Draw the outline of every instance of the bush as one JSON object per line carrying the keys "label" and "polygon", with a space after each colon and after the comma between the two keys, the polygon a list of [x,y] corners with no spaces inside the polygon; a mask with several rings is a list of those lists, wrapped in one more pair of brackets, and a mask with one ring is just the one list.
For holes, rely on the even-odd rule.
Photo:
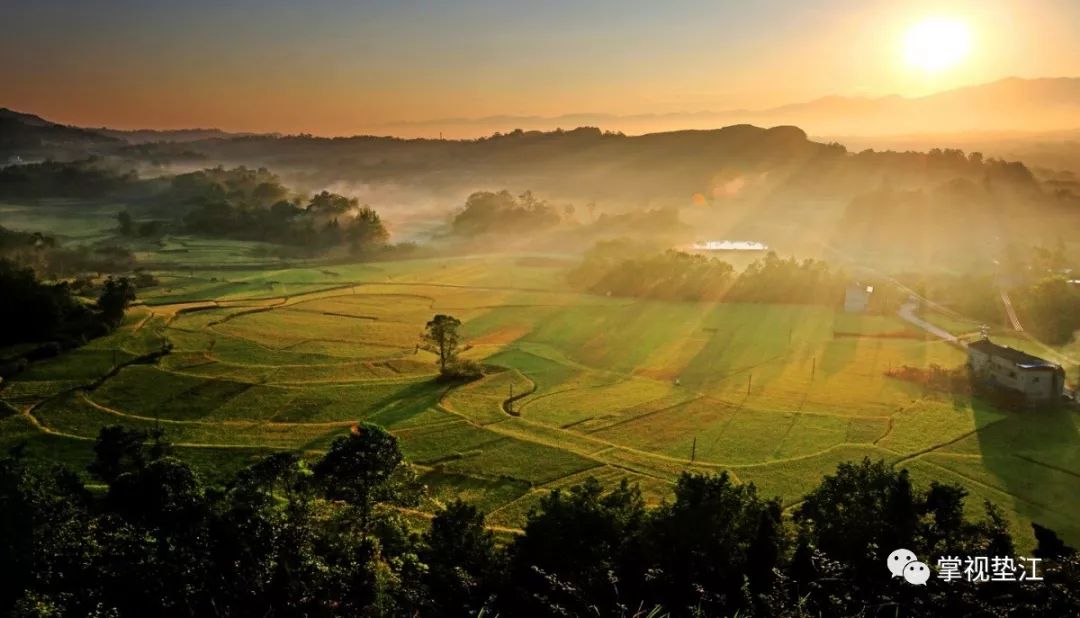
{"label": "bush", "polygon": [[439,372],[442,379],[459,381],[470,381],[482,378],[484,371],[483,365],[475,361],[467,359],[456,359],[447,365],[444,369]]}
{"label": "bush", "polygon": [[135,287],[140,289],[157,286],[160,282],[159,279],[152,274],[144,271],[140,271],[135,274],[133,280]]}

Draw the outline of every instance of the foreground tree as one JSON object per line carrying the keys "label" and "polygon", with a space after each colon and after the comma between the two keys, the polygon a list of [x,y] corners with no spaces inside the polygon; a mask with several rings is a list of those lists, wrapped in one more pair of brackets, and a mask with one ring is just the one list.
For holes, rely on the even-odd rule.
{"label": "foreground tree", "polygon": [[337,438],[331,445],[326,455],[313,466],[313,480],[328,498],[342,500],[356,509],[364,526],[370,523],[375,504],[379,502],[411,502],[413,478],[411,471],[404,463],[404,458],[394,437],[380,427],[372,424],[362,424],[354,429],[350,435]]}
{"label": "foreground tree", "polygon": [[484,515],[474,507],[456,499],[434,516],[430,529],[423,535],[419,558],[428,567],[422,579],[425,587],[425,615],[443,617],[475,617],[492,604],[501,577],[499,556],[492,532],[484,528]]}
{"label": "foreground tree", "polygon": [[507,615],[551,615],[558,608],[570,615],[618,615],[644,588],[644,571],[640,552],[646,516],[645,506],[639,490],[625,482],[608,494],[596,479],[589,478],[582,484],[565,491],[555,490],[541,500],[539,508],[528,516],[524,535],[516,539],[510,550],[510,589],[504,601],[508,604]]}
{"label": "foreground tree", "polygon": [[144,443],[145,433],[116,425],[100,428],[94,447],[95,458],[86,468],[97,479],[107,484],[112,484],[121,474],[139,471],[145,467],[147,458]]}
{"label": "foreground tree", "polygon": [[676,485],[674,502],[659,509],[653,516],[648,538],[650,558],[656,563],[654,584],[660,604],[672,610],[690,612],[696,608],[706,615],[734,615],[768,607],[768,603],[756,602],[755,595],[769,595],[775,583],[774,572],[788,548],[788,541],[782,531],[781,510],[779,500],[763,500],[758,496],[754,485],[734,484],[726,472],[716,476],[684,473]]}
{"label": "foreground tree", "polygon": [[1044,581],[1000,582],[938,581],[919,587],[891,577],[883,562],[896,543],[935,566],[935,555],[1013,556],[1013,541],[999,511],[989,507],[985,517],[971,520],[964,510],[964,490],[952,485],[915,486],[906,474],[880,462],[842,463],[797,508],[794,524],[782,518],[779,501],[760,498],[755,487],[723,475],[682,474],[671,501],[648,510],[638,488],[624,481],[613,489],[593,480],[544,495],[528,516],[524,530],[500,548],[478,509],[456,500],[434,515],[429,526],[414,513],[394,506],[416,504],[410,471],[392,434],[368,424],[334,441],[324,456],[278,452],[242,470],[222,486],[207,485],[192,468],[159,446],[161,439],[118,428],[103,430],[95,446],[94,474],[109,485],[104,492],[87,490],[79,477],[63,469],[30,464],[18,448],[0,462],[0,557],[7,568],[0,582],[0,615],[129,617],[252,616],[346,617],[587,616],[594,618],[740,616],[791,618],[810,616],[1080,616],[1080,558],[1053,531],[1034,525]]}

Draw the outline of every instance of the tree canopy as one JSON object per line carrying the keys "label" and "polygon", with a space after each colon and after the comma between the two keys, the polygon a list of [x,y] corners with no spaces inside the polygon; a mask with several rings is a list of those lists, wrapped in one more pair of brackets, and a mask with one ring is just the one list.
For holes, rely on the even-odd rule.
{"label": "tree canopy", "polygon": [[369,253],[383,248],[389,240],[389,233],[377,212],[368,207],[360,205],[356,199],[324,191],[316,194],[306,201],[291,192],[278,177],[264,168],[252,169],[241,166],[233,169],[213,168],[176,176],[166,196],[187,211],[182,223],[187,231],[199,234],[300,246],[313,250],[322,250],[345,245],[355,254]]}
{"label": "tree canopy", "polygon": [[462,323],[455,317],[444,314],[438,314],[426,323],[422,338],[425,348],[438,355],[438,361],[441,373],[446,373],[456,360],[461,337],[458,331]]}
{"label": "tree canopy", "polygon": [[472,193],[467,199],[462,210],[452,218],[452,230],[455,234],[467,236],[490,233],[531,232],[555,226],[562,220],[556,207],[544,200],[536,198],[529,190],[515,198],[507,189],[497,192],[484,191]]}
{"label": "tree canopy", "polygon": [[102,428],[88,470],[105,491],[90,491],[77,472],[30,462],[18,449],[0,461],[0,560],[9,567],[0,582],[0,613],[21,616],[292,616],[459,617],[484,615],[629,617],[634,616],[802,616],[1075,615],[1079,610],[1080,558],[1049,528],[1034,526],[1044,581],[1001,585],[960,580],[915,586],[891,577],[884,558],[899,546],[930,562],[938,555],[1013,556],[1017,551],[1000,513],[988,504],[983,518],[970,518],[962,487],[940,483],[918,488],[905,472],[871,460],[841,464],[787,518],[779,502],[728,476],[687,473],[678,478],[671,500],[648,509],[637,486],[625,482],[607,489],[594,479],[543,494],[520,533],[497,542],[482,513],[465,502],[451,501],[422,523],[405,518],[421,492],[392,434],[365,424],[336,439],[324,454],[276,453],[256,462],[219,484],[210,484],[175,455],[163,436],[116,427]]}

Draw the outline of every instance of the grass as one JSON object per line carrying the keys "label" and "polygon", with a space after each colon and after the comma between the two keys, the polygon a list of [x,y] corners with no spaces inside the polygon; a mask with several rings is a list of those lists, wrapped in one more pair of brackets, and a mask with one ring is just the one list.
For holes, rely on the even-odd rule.
{"label": "grass", "polygon": [[591,383],[587,380],[576,382],[547,396],[531,398],[520,407],[521,415],[544,423],[563,427],[572,426],[597,417],[616,416],[623,410],[658,400],[669,394],[672,389],[670,385],[650,380],[632,378],[613,383]]}
{"label": "grass", "polygon": [[940,327],[955,335],[964,335],[972,333],[978,333],[984,325],[982,322],[960,316],[948,315],[942,312],[931,309],[928,309],[921,312],[920,317],[930,323]]}
{"label": "grass", "polygon": [[510,479],[491,479],[438,471],[431,471],[421,476],[420,480],[426,485],[430,496],[439,505],[444,505],[456,499],[460,499],[472,504],[483,511],[488,512],[514,501],[529,492],[531,488],[527,482]]}
{"label": "grass", "polygon": [[449,391],[442,403],[447,410],[460,415],[477,424],[483,425],[502,421],[506,419],[508,413],[504,410],[504,404],[511,396],[524,394],[534,388],[534,384],[517,369],[510,369],[487,375],[482,379]]}
{"label": "grass", "polygon": [[953,402],[929,399],[922,399],[896,412],[892,417],[890,429],[877,444],[882,447],[900,453],[911,453],[933,448],[962,438],[1006,418],[1006,414],[992,410],[980,402],[962,400]]}
{"label": "grass", "polygon": [[474,456],[482,452],[484,448],[491,447],[505,440],[501,435],[478,429],[464,422],[435,424],[429,427],[397,433],[403,451],[410,460],[422,464],[432,464]]}
{"label": "grass", "polygon": [[597,466],[596,462],[585,458],[572,452],[522,440],[508,439],[484,449],[475,456],[450,461],[445,464],[444,469],[448,470],[500,478],[516,478],[535,484],[541,484]]}
{"label": "grass", "polygon": [[[519,528],[544,492],[595,476],[610,487],[626,478],[638,483],[651,504],[670,497],[671,483],[682,471],[728,472],[792,506],[840,462],[868,456],[907,466],[921,483],[941,479],[962,483],[971,493],[973,510],[984,497],[1003,505],[1021,542],[1030,541],[1029,521],[1050,524],[1070,543],[1080,542],[1080,528],[1070,519],[1080,491],[1080,423],[1075,413],[1021,414],[996,411],[966,397],[942,397],[884,374],[898,365],[953,367],[965,362],[963,352],[920,334],[892,316],[846,315],[827,307],[639,301],[584,295],[565,288],[562,262],[535,256],[492,256],[363,264],[292,264],[252,255],[253,244],[169,238],[164,250],[148,254],[162,285],[139,293],[146,305],[134,308],[118,332],[39,364],[2,385],[0,398],[22,412],[30,408],[41,429],[20,413],[0,418],[0,448],[25,443],[28,456],[84,467],[100,426],[114,423],[147,430],[159,424],[206,478],[218,479],[276,449],[317,453],[359,421],[378,423],[392,431],[428,486],[432,508],[459,496],[482,507],[495,525]],[[484,379],[455,387],[435,380],[435,358],[415,347],[425,322],[438,311],[464,320],[465,355],[490,366]],[[118,364],[159,349],[165,340],[173,347],[158,363],[127,366],[89,390]],[[517,398],[511,417],[502,408],[512,389]]]}

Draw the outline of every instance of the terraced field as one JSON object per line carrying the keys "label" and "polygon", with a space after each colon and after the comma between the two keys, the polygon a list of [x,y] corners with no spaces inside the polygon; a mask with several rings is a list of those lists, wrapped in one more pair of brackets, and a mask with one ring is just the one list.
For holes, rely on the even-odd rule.
{"label": "terraced field", "polygon": [[[161,286],[148,290],[117,333],[54,360],[37,364],[4,386],[0,396],[18,412],[0,420],[0,443],[25,442],[31,455],[84,465],[99,426],[116,423],[145,428],[160,426],[206,476],[221,475],[268,452],[286,448],[315,453],[359,421],[375,422],[391,430],[422,473],[434,502],[462,495],[488,510],[493,524],[514,529],[543,492],[593,475],[609,484],[627,478],[639,483],[650,501],[660,502],[682,470],[727,471],[792,505],[839,462],[869,456],[909,467],[920,481],[952,480],[1008,509],[1018,538],[1031,542],[1026,522],[1035,519],[1057,529],[1071,542],[1080,542],[1080,524],[1072,518],[1080,493],[1080,444],[1075,413],[1017,414],[994,411],[979,402],[924,392],[920,386],[884,377],[892,366],[960,365],[962,351],[924,336],[891,316],[850,316],[822,307],[633,301],[579,294],[565,288],[560,261],[494,256],[370,264],[284,267],[248,265],[216,270],[160,265]],[[453,387],[435,380],[434,356],[417,348],[419,332],[434,313],[451,313],[464,322],[468,356],[491,367],[480,381]],[[198,246],[171,248],[191,258]]]}

